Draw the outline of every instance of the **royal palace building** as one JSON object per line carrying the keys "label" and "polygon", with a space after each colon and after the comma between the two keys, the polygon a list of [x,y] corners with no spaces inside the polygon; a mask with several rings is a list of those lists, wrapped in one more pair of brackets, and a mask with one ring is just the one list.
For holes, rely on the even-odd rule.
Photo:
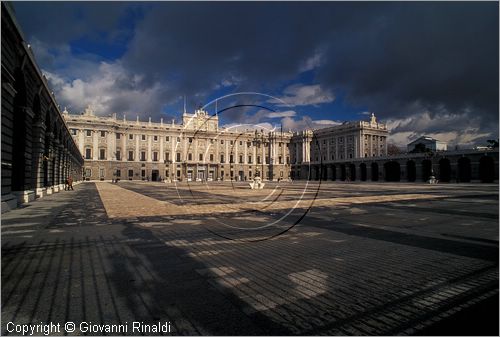
{"label": "royal palace building", "polygon": [[63,115],[74,139],[85,160],[84,169],[85,180],[109,180],[196,181],[231,180],[239,181],[248,180],[258,176],[264,180],[307,179],[310,165],[319,162],[331,162],[367,156],[381,156],[386,154],[386,144],[387,130],[384,124],[377,123],[373,114],[370,122],[353,122],[314,131],[308,130],[295,133],[264,129],[254,130],[218,127],[218,115],[211,116],[202,110],[196,110],[194,114],[184,113],[182,124],[169,123],[134,120],[120,119],[114,114],[110,117],[97,117],[92,109],[88,108],[81,114],[70,114],[65,110]]}
{"label": "royal palace building", "polygon": [[256,176],[276,180],[290,177],[290,158],[288,146],[292,133],[266,132],[262,130],[246,130],[219,128],[217,116],[209,116],[204,110],[196,110],[194,114],[184,113],[182,124],[168,123],[160,123],[133,121],[111,117],[98,117],[88,107],[82,115],[63,113],[73,136],[85,160],[84,169],[85,178],[89,180],[102,180],[125,179],[129,180],[178,181],[246,180]]}

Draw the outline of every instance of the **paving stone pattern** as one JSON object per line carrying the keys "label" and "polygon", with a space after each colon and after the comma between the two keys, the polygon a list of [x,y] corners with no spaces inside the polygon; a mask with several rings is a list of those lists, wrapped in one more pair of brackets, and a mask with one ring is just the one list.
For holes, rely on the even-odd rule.
{"label": "paving stone pattern", "polygon": [[[96,324],[114,324],[136,321],[148,323],[170,321],[174,335],[388,335],[432,333],[435,326],[461,326],[453,318],[462,312],[475,311],[481,304],[491,303],[498,308],[498,185],[464,184],[316,183],[268,184],[264,190],[249,190],[243,183],[173,184],[122,182],[117,184],[88,182],[76,186],[74,190],[52,195],[2,215],[2,320],[1,333],[7,336],[6,323],[10,321],[20,324],[47,322],[92,322]],[[480,331],[498,333],[498,313],[495,319],[482,322]]]}

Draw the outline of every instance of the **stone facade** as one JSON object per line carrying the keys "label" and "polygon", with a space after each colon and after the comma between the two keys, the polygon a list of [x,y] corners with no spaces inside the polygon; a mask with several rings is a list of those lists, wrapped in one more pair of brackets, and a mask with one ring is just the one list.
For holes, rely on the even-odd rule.
{"label": "stone facade", "polygon": [[296,132],[270,132],[262,130],[242,130],[219,128],[217,116],[209,116],[204,110],[198,110],[193,114],[183,113],[183,124],[133,121],[117,119],[116,115],[109,117],[97,117],[90,108],[78,116],[64,111],[63,115],[80,150],[85,157],[85,178],[89,180],[111,180],[116,178],[130,180],[202,181],[207,180],[249,180],[258,176],[265,180],[307,179],[312,180],[363,181],[385,181],[426,182],[432,174],[441,182],[498,182],[498,149],[448,151],[387,156],[387,141],[388,131],[385,124],[378,122],[373,114],[368,122],[358,121],[321,129]]}
{"label": "stone facade", "polygon": [[291,159],[292,165],[291,177],[294,179],[308,179],[310,176],[310,165],[329,164],[344,162],[361,158],[387,156],[387,141],[388,131],[385,124],[377,122],[376,117],[372,114],[369,122],[362,121],[348,122],[336,126],[319,129],[312,131],[308,130],[297,133],[292,137],[291,148]]}
{"label": "stone facade", "polygon": [[72,175],[76,181],[81,177],[82,157],[70,134],[54,97],[47,85],[47,81],[36,64],[30,46],[26,43],[13,15],[9,4],[2,1],[2,48],[1,52],[2,78],[2,122],[2,155],[1,159],[2,171],[2,213],[21,204],[58,191],[63,188],[66,177]]}
{"label": "stone facade", "polygon": [[194,181],[233,180],[237,181],[250,180],[257,176],[264,180],[309,179],[309,165],[321,162],[335,162],[358,158],[362,156],[385,156],[387,152],[387,129],[385,125],[377,122],[373,113],[370,122],[361,121],[345,123],[341,125],[312,131],[292,132],[257,130],[243,130],[219,128],[217,115],[211,116],[202,110],[196,110],[194,114],[184,113],[182,124],[169,123],[142,122],[138,118],[134,121],[117,118],[116,114],[110,117],[97,117],[92,109],[88,108],[81,114],[70,114],[64,110],[63,115],[80,150],[85,159],[84,175],[86,180],[111,180],[115,179],[140,180]]}
{"label": "stone facade", "polygon": [[183,124],[166,123],[162,120],[158,123],[127,120],[125,117],[118,119],[115,114],[110,117],[99,117],[88,107],[81,115],[69,114],[66,110],[63,115],[76,143],[85,159],[84,174],[86,180],[108,180],[119,179],[134,180],[201,181],[230,180],[243,181],[258,176],[265,180],[289,179],[290,163],[289,144],[293,133],[259,130],[240,130],[233,128],[218,128],[218,116],[209,116],[204,110],[196,110],[193,114],[183,113]]}
{"label": "stone facade", "polygon": [[432,174],[442,183],[453,182],[463,183],[470,182],[480,182],[489,183],[498,182],[499,162],[498,149],[478,150],[471,149],[469,150],[445,151],[434,153],[403,154],[395,156],[387,156],[362,158],[328,163],[312,163],[305,170],[310,180],[357,181],[422,182],[426,182]]}

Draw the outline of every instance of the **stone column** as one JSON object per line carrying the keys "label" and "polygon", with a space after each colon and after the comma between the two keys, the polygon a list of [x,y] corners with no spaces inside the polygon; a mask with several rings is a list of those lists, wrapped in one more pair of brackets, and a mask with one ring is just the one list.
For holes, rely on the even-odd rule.
{"label": "stone column", "polygon": [[98,160],[99,156],[98,149],[98,136],[99,138],[98,132],[100,131],[92,130],[92,144],[93,148],[92,153],[93,151],[93,156],[92,156],[94,161]]}
{"label": "stone column", "polygon": [[453,160],[450,157],[450,166],[451,170],[450,175],[450,183],[452,182],[456,182],[459,174],[458,169],[459,171],[458,162],[458,158],[454,157]]}
{"label": "stone column", "polygon": [[[198,163],[199,159],[198,152],[198,139],[194,137],[193,138],[193,143],[191,143],[191,145],[193,153],[194,158],[193,158],[196,163]],[[196,165],[196,172],[198,169],[198,165]]]}
{"label": "stone column", "polygon": [[[234,167],[236,168],[236,172],[238,169],[237,168],[239,163],[238,152],[238,140],[237,139],[233,140],[234,144],[233,142],[234,161]],[[237,172],[235,173],[235,177],[237,176]]]}
{"label": "stone column", "polygon": [[342,176],[341,175],[341,167],[340,165],[336,165],[335,167],[336,175],[335,173],[336,177],[336,180],[341,180]]}
{"label": "stone column", "polygon": [[[257,146],[255,143],[252,148],[252,162],[253,164],[251,165],[257,165]],[[255,176],[255,172],[253,172],[254,174]]]}
{"label": "stone column", "polygon": [[165,159],[166,160],[164,152],[164,145],[165,135],[161,135],[159,136],[160,142],[159,159],[160,163],[164,163]]}
{"label": "stone column", "polygon": [[368,149],[368,153],[369,157],[373,157],[373,153],[372,151],[373,147],[372,140],[372,135],[370,134],[366,135],[368,136],[368,145],[366,146],[370,147]]}
{"label": "stone column", "polygon": [[175,136],[171,136],[171,140],[172,140],[170,144],[171,156],[172,162],[175,163],[176,161],[177,139]]}
{"label": "stone column", "polygon": [[[184,160],[187,164],[188,160],[188,154],[189,148],[188,137],[183,137],[185,138],[181,138],[182,149],[181,160],[181,161]],[[187,166],[186,164],[185,176],[184,178],[188,177],[187,176]]]}
{"label": "stone column", "polygon": [[116,137],[116,133],[112,131],[108,131],[107,136],[107,150],[106,159],[109,161],[114,160],[112,161],[116,160]]}
{"label": "stone column", "polygon": [[58,192],[58,187],[56,188],[58,184],[58,178],[59,172],[58,174],[59,162],[59,140],[55,138],[52,141],[52,154],[50,157],[50,161],[52,165],[50,189],[54,192]]}
{"label": "stone column", "polygon": [[59,141],[58,148],[58,152],[57,175],[57,179],[56,186],[58,191],[63,189],[63,184],[64,178],[63,180],[64,160],[64,145],[60,142]]}
{"label": "stone column", "polygon": [[266,168],[265,148],[265,147],[262,143],[261,146],[262,151],[261,158],[261,176],[263,181],[265,178],[265,172],[268,171]]}
{"label": "stone column", "polygon": [[353,165],[355,165],[355,179],[351,179],[354,181],[361,181],[361,168],[359,163]]}
{"label": "stone column", "polygon": [[143,136],[140,135],[138,134],[134,136],[135,138],[135,160],[133,161],[139,162],[140,160],[140,153],[139,138]]}
{"label": "stone column", "polygon": [[[69,176],[72,175],[70,171],[70,153],[69,149],[65,147],[64,150],[64,166],[63,183],[65,183],[65,179]],[[72,177],[74,181],[76,180],[74,176]]]}
{"label": "stone column", "polygon": [[422,165],[421,160],[419,160],[415,159],[414,162],[415,162],[416,178],[415,182],[421,182],[423,178],[422,175]]}
{"label": "stone column", "polygon": [[[220,160],[219,145],[220,140],[218,138],[214,138],[214,145],[213,143],[214,148],[213,151],[214,155],[214,159],[215,163],[216,163],[220,164]],[[219,178],[219,175],[215,176],[214,179]],[[220,165],[216,166],[219,167],[219,166]],[[216,173],[218,174],[218,172]]]}
{"label": "stone column", "polygon": [[346,136],[342,137],[344,138],[344,159],[347,160],[348,158],[348,145],[347,138]]}
{"label": "stone column", "polygon": [[401,161],[398,161],[398,162],[400,165],[400,181],[404,181],[407,182],[408,180],[408,169],[406,163],[408,161],[403,161],[401,164]]}
{"label": "stone column", "polygon": [[122,161],[126,161],[128,156],[128,150],[126,145],[127,139],[129,136],[128,134],[124,133],[122,133],[121,136],[122,141],[121,158]]}
{"label": "stone column", "polygon": [[149,163],[153,162],[152,161],[152,135],[147,135],[147,152],[146,161]]}
{"label": "stone column", "polygon": [[354,158],[358,158],[359,156],[358,145],[359,147],[358,143],[359,145],[358,141],[358,137],[354,136]]}
{"label": "stone column", "polygon": [[46,165],[46,171],[45,173],[47,178],[45,183],[45,176],[44,178],[44,182],[46,189],[46,194],[52,194],[52,190],[50,187],[52,184],[52,167],[53,148],[53,140],[54,136],[52,132],[48,132],[47,134],[46,132],[45,146],[44,157],[43,161],[44,161],[43,165]]}
{"label": "stone column", "polygon": [[32,165],[32,185],[35,191],[35,198],[40,198],[44,196],[45,187],[43,185],[43,165],[45,142],[45,134],[46,128],[45,124],[42,120],[38,120],[33,126],[33,142]]}
{"label": "stone column", "polygon": [[61,156],[60,149],[60,144],[61,146],[59,139],[54,139],[54,156],[55,160],[54,167],[53,169],[55,173],[54,176],[54,180],[52,185],[53,187],[54,192],[58,192],[59,191],[60,173],[60,154]]}
{"label": "stone column", "polygon": [[246,166],[246,168],[249,163],[248,162],[248,153],[247,140],[244,140],[243,147],[244,155],[243,162]]}
{"label": "stone column", "polygon": [[334,137],[336,138],[335,141],[335,160],[338,160],[339,158],[339,141],[338,137]]}

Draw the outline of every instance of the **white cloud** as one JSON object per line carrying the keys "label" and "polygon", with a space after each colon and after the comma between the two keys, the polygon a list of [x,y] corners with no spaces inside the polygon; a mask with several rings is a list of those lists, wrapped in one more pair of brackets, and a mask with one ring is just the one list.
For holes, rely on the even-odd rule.
{"label": "white cloud", "polygon": [[477,128],[468,128],[467,129],[453,132],[446,132],[428,133],[429,136],[439,140],[447,142],[452,145],[459,145],[471,147],[476,144],[476,141],[482,138],[489,137],[491,133],[480,132]]}
{"label": "white cloud", "polygon": [[318,52],[312,56],[308,58],[305,62],[303,62],[299,68],[299,72],[304,72],[315,69],[316,68],[322,65],[324,60],[323,55],[322,53]]}
{"label": "white cloud", "polygon": [[274,126],[270,123],[265,122],[263,123],[249,124],[235,123],[231,123],[223,125],[222,128],[224,128],[233,132],[235,131],[238,132],[242,132],[246,130],[264,130],[264,132],[268,132],[272,130],[274,130],[278,128],[277,126]]}
{"label": "white cloud", "polygon": [[303,116],[301,120],[296,120],[290,117],[286,117],[281,120],[281,123],[283,127],[283,130],[298,131],[309,129],[318,129],[341,124],[340,122],[331,120],[313,120],[308,116]]}
{"label": "white cloud", "polygon": [[106,115],[116,112],[120,114],[124,113],[129,116],[134,115],[140,115],[144,116],[158,113],[161,108],[161,93],[166,89],[157,83],[147,86],[140,86],[142,78],[141,74],[130,74],[118,62],[114,63],[101,62],[96,68],[96,70],[85,79],[78,78],[70,81],[64,79],[48,71],[44,71],[52,86],[56,92],[56,96],[63,106],[67,106],[71,113],[77,113],[83,111],[87,105],[91,105],[98,115]]}
{"label": "white cloud", "polygon": [[389,140],[400,146],[405,146],[410,142],[423,135],[429,136],[439,140],[447,142],[450,147],[457,145],[463,147],[471,147],[475,145],[485,143],[485,139],[493,134],[492,133],[482,131],[480,127],[480,119],[471,116],[467,113],[456,114],[445,112],[446,113],[431,115],[428,111],[420,114],[409,117],[398,119],[390,119],[385,122],[390,133]]}
{"label": "white cloud", "polygon": [[64,79],[56,74],[50,72],[45,70],[42,70],[43,75],[45,76],[51,85],[52,88],[61,88],[66,82]]}
{"label": "white cloud", "polygon": [[412,141],[415,137],[415,133],[413,132],[399,132],[397,133],[393,133],[388,136],[388,142],[394,144],[398,146],[405,146]]}
{"label": "white cloud", "polygon": [[[330,90],[326,90],[322,88],[319,84],[311,85],[307,85],[295,84],[289,86],[284,89],[284,96],[278,98],[283,101],[281,101],[274,99],[268,101],[271,103],[277,104],[281,106],[301,106],[314,105],[328,103],[333,102],[335,98],[334,94]],[[285,101],[286,105],[282,103]]]}
{"label": "white cloud", "polygon": [[288,117],[292,117],[296,116],[296,112],[292,110],[288,110],[286,111],[276,112],[272,112],[268,113],[266,117],[271,118],[277,118]]}
{"label": "white cloud", "polygon": [[314,120],[313,122],[314,124],[323,125],[328,125],[332,126],[334,125],[338,125],[342,124],[341,122],[330,120]]}

